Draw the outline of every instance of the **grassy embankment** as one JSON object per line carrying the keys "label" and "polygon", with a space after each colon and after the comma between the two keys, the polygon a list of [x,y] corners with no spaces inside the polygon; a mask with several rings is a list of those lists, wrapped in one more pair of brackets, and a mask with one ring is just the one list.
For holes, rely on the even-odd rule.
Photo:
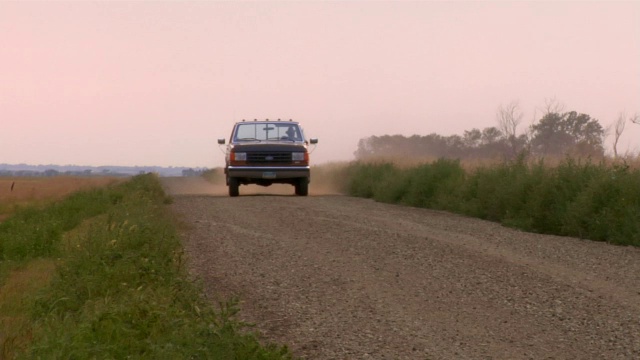
{"label": "grassy embankment", "polygon": [[254,335],[244,331],[245,325],[234,319],[237,308],[233,301],[214,309],[201,295],[199,287],[189,279],[182,262],[181,246],[173,223],[164,204],[168,200],[154,175],[143,175],[121,184],[75,193],[65,199],[45,206],[20,208],[0,225],[0,340],[2,344],[1,358],[137,358],[160,359],[210,358],[221,359],[275,359],[290,358],[289,350],[274,345],[262,346]]}
{"label": "grassy embankment", "polygon": [[571,236],[619,244],[640,246],[640,171],[639,167],[567,159],[551,166],[541,161],[531,163],[521,160],[509,163],[475,166],[462,165],[459,161],[441,159],[436,161],[415,166],[397,166],[390,162],[364,163],[352,163],[342,168],[337,168],[335,177],[346,179],[345,192],[351,195],[374,199],[378,201],[444,210],[498,222],[527,231],[550,234]]}

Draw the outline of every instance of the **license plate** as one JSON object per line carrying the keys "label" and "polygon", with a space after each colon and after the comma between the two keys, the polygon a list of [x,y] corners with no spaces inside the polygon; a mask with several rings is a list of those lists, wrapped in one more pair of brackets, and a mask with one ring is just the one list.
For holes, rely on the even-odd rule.
{"label": "license plate", "polygon": [[276,173],[274,172],[263,172],[262,177],[264,179],[275,179],[276,177]]}

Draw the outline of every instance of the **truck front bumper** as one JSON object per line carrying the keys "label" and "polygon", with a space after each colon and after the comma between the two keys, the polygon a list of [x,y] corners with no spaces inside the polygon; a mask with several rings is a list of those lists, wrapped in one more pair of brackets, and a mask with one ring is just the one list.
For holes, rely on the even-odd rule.
{"label": "truck front bumper", "polygon": [[228,166],[226,173],[228,177],[254,179],[276,180],[279,179],[308,178],[310,177],[310,166],[286,166],[281,167],[265,166]]}

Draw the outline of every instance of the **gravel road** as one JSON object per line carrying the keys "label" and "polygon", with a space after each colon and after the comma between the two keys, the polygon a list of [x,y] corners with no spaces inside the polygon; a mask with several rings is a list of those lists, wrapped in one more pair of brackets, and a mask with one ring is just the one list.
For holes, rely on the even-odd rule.
{"label": "gravel road", "polygon": [[506,228],[497,224],[438,211],[383,204],[364,199],[315,192],[310,197],[295,197],[291,186],[275,188],[241,187],[241,197],[228,198],[224,187],[210,185],[200,178],[163,178],[165,190],[175,198],[171,208],[184,225],[182,236],[191,271],[203,281],[207,296],[214,302],[236,295],[241,299],[241,319],[254,323],[266,340],[288,345],[298,357],[306,359],[640,359],[640,249],[569,238],[532,234]]}

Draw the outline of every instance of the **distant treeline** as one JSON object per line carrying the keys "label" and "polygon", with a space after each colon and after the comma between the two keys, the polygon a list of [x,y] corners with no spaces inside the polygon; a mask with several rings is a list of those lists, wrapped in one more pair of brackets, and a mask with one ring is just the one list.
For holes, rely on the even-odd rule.
{"label": "distant treeline", "polygon": [[[605,156],[604,142],[605,130],[598,121],[585,114],[581,114],[575,111],[565,112],[547,112],[538,122],[533,124],[523,133],[517,133],[517,127],[523,117],[512,108],[501,109],[498,115],[498,126],[481,129],[474,128],[466,131],[461,135],[444,136],[434,133],[422,136],[417,134],[412,136],[394,135],[373,136],[361,139],[354,154],[357,160],[363,160],[375,158],[408,158],[491,159],[500,158],[510,160],[522,154],[543,157],[562,157],[566,156],[600,158]],[[613,152],[617,154],[615,147]]]}
{"label": "distant treeline", "polygon": [[36,165],[20,164],[16,165],[10,164],[0,164],[0,177],[43,177],[66,176],[108,176],[123,177],[149,173],[155,173],[161,176],[199,176],[209,169],[205,168],[169,167],[145,166],[136,166],[132,167],[120,166],[106,166],[94,167],[70,165]]}
{"label": "distant treeline", "polygon": [[78,176],[82,177],[97,176],[105,176],[103,175],[112,176],[130,176],[130,174],[113,172],[103,172],[95,173],[91,170],[77,171],[63,171],[63,172],[52,169],[48,169],[43,171],[27,170],[0,170],[0,177],[44,177],[67,176]]}

